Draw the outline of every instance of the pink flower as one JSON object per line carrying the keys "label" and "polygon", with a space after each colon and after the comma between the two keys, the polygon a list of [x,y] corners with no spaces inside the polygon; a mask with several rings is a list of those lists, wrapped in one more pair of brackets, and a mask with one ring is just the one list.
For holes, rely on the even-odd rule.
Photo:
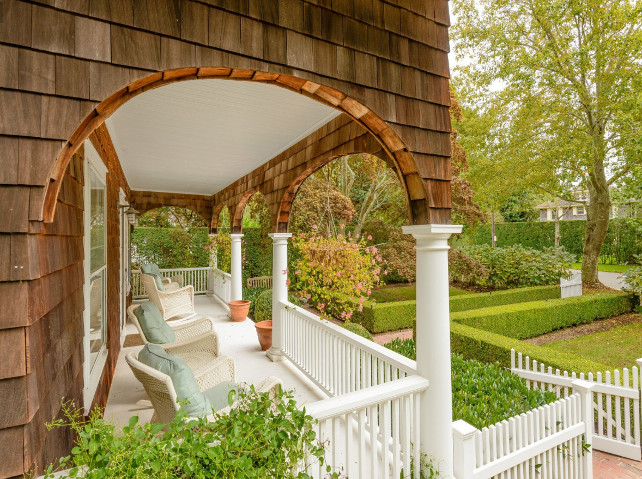
{"label": "pink flower", "polygon": [[290,284],[290,280],[288,280],[290,279],[286,280],[286,286],[289,286]]}
{"label": "pink flower", "polygon": [[376,260],[374,259],[373,258],[371,262],[373,266],[374,265],[376,264]]}
{"label": "pink flower", "polygon": [[370,296],[371,295],[371,291],[369,288],[367,291],[367,295]]}
{"label": "pink flower", "polygon": [[346,316],[346,319],[350,319],[352,317],[353,313],[351,310]]}
{"label": "pink flower", "polygon": [[341,271],[339,271],[336,273],[337,277],[341,277],[341,273],[342,275]]}
{"label": "pink flower", "polygon": [[361,290],[363,287],[362,283],[360,281],[356,286],[358,290]]}
{"label": "pink flower", "polygon": [[365,301],[365,297],[364,296],[360,296],[359,300],[361,304],[362,303]]}
{"label": "pink flower", "polygon": [[341,318],[345,318],[346,314],[346,313],[347,312],[343,311],[340,316]]}
{"label": "pink flower", "polygon": [[372,246],[371,249],[372,253],[375,254],[378,252],[377,248],[374,246]]}
{"label": "pink flower", "polygon": [[387,270],[384,270],[384,275],[387,275],[388,274]]}
{"label": "pink flower", "polygon": [[318,305],[317,303],[317,308],[322,311],[325,307],[326,306],[325,303],[319,303]]}
{"label": "pink flower", "polygon": [[368,235],[367,238],[367,240],[371,241],[373,239],[371,235]]}
{"label": "pink flower", "polygon": [[301,270],[295,270],[295,275],[299,275],[301,274]]}
{"label": "pink flower", "polygon": [[360,304],[358,308],[359,312],[362,312],[363,310],[363,304]]}

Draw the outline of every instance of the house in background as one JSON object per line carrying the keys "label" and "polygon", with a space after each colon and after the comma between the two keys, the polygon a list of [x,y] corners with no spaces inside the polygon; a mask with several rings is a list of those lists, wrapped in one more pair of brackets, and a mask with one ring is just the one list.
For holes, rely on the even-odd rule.
{"label": "house in background", "polygon": [[[539,211],[539,222],[551,221],[555,221],[556,210],[559,220],[587,220],[587,214],[586,209],[591,200],[587,190],[575,190],[574,195],[575,201],[570,201],[559,198],[555,200],[542,203],[536,206]],[[622,202],[617,202],[612,199],[613,202],[610,213],[610,218],[625,218],[637,216],[639,210],[638,203],[638,199],[632,199]]]}

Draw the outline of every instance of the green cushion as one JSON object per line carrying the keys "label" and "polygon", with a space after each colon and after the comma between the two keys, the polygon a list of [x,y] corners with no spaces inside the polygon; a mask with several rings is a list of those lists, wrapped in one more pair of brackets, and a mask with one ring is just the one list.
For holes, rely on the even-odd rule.
{"label": "green cushion", "polygon": [[165,289],[164,285],[162,281],[162,276],[158,274],[152,274],[152,275],[156,283],[157,289],[160,291],[165,291]]}
{"label": "green cushion", "polygon": [[162,315],[158,308],[153,302],[146,301],[133,311],[148,342],[158,344],[164,344],[176,342],[176,334],[167,324],[163,319]]}
{"label": "green cushion", "polygon": [[209,401],[200,391],[192,371],[182,358],[169,354],[159,346],[152,344],[148,344],[138,353],[138,360],[142,363],[167,375],[171,378],[179,402],[188,401],[183,407],[189,416],[206,416],[212,413],[212,408]]}
{"label": "green cushion", "polygon": [[160,268],[155,264],[151,263],[149,264],[143,264],[141,267],[141,272],[145,274],[156,275],[161,275]]}
{"label": "green cushion", "polygon": [[[217,385],[203,392],[203,394],[209,401],[214,410],[218,411],[230,405],[230,399],[234,400],[236,399],[238,390],[236,383],[229,381],[223,381]],[[234,390],[234,395],[230,398],[230,392]]]}

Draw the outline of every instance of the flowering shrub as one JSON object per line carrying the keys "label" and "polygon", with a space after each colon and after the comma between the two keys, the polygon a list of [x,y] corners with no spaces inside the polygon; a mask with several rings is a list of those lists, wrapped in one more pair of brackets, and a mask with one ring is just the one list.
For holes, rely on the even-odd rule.
{"label": "flowering shrub", "polygon": [[[330,315],[349,321],[352,317],[355,309],[362,311],[364,302],[370,297],[373,287],[378,286],[384,273],[381,266],[382,259],[376,246],[367,246],[366,238],[355,239],[350,235],[346,236],[340,235],[336,238],[328,238],[316,236],[309,237],[302,233],[293,238],[293,247],[296,251],[293,257],[291,265],[292,278],[291,289],[299,292],[301,298],[314,305],[324,315]],[[357,307],[353,298],[357,299]]]}
{"label": "flowering shrub", "polygon": [[[205,248],[208,252],[214,247],[216,250],[218,269],[228,273],[231,273],[231,238],[229,233],[220,233],[219,234],[210,238],[208,244]],[[241,257],[242,270],[248,263],[245,253],[246,251],[246,245],[245,240],[241,240],[242,259]]]}
{"label": "flowering shrub", "polygon": [[573,262],[574,256],[561,247],[552,247],[546,248],[542,251],[524,247],[519,245],[503,248],[493,248],[485,246],[472,246],[461,249],[465,254],[478,261],[488,270],[488,277],[484,279],[481,275],[476,281],[476,286],[500,289],[513,287],[550,285],[559,282],[560,278],[569,274],[569,264]]}

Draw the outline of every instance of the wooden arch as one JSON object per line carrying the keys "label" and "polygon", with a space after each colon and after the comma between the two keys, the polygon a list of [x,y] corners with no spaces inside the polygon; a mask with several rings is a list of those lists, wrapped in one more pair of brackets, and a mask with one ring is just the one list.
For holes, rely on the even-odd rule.
{"label": "wooden arch", "polygon": [[244,212],[246,206],[250,199],[259,191],[256,189],[251,189],[243,194],[241,199],[236,206],[234,210],[234,215],[230,218],[231,226],[231,233],[241,233],[242,229],[242,225]]}
{"label": "wooden arch", "polygon": [[158,72],[137,80],[120,89],[97,105],[84,119],[69,138],[58,155],[50,172],[42,207],[42,216],[45,222],[50,224],[53,220],[58,196],[66,169],[73,155],[88,137],[118,109],[134,97],[146,91],[179,81],[206,79],[230,79],[246,81],[254,81],[276,85],[304,95],[334,108],[346,114],[369,131],[394,162],[409,200],[410,218],[413,224],[429,223],[429,214],[426,188],[413,158],[406,146],[390,126],[376,114],[360,102],[333,88],[292,75],[245,69],[235,69],[224,67],[189,67]]}

